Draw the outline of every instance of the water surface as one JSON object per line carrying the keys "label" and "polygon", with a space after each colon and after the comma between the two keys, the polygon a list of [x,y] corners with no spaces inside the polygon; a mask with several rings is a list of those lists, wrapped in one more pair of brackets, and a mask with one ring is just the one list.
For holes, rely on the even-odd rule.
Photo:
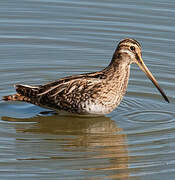
{"label": "water surface", "polygon": [[0,97],[14,92],[13,84],[19,83],[32,84],[41,84],[68,75],[99,70],[108,65],[118,42],[122,39],[128,37],[136,39],[143,45],[143,59],[149,68],[157,78],[162,88],[166,91],[171,103],[165,102],[157,90],[135,64],[131,66],[131,76],[126,96],[119,107],[107,116],[96,118],[65,117],[52,114],[43,114],[44,109],[29,104],[16,102],[0,102],[0,179],[6,180],[15,179],[20,180],[47,179],[90,179],[145,180],[149,179],[160,180],[175,178],[175,132],[174,77],[175,73],[174,48],[175,21],[174,17],[175,5],[171,0],[166,1],[158,0],[150,2],[142,1],[116,1],[112,0],[106,1],[90,1],[86,2],[78,0],[67,1],[55,0],[39,0],[15,1],[7,0],[0,2],[0,93]]}

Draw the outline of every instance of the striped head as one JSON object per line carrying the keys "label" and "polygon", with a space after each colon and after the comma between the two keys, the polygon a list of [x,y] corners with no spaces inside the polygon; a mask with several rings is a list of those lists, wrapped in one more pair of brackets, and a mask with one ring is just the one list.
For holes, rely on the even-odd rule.
{"label": "striped head", "polygon": [[167,97],[159,85],[157,81],[147,67],[144,63],[143,59],[142,58],[141,46],[139,42],[133,39],[132,39],[127,38],[123,40],[119,42],[119,43],[113,57],[113,61],[118,62],[118,64],[122,63],[126,65],[132,64],[133,63],[137,64],[140,68],[153,83],[162,95],[167,102],[169,102],[168,98]]}
{"label": "striped head", "polygon": [[142,56],[141,47],[140,43],[137,41],[133,39],[125,38],[127,39],[125,39],[121,41],[120,42],[118,45],[115,53],[119,55],[121,55],[128,56],[129,58],[129,62],[128,62],[129,64],[136,63],[137,63],[138,60],[139,62],[139,57],[141,57]]}

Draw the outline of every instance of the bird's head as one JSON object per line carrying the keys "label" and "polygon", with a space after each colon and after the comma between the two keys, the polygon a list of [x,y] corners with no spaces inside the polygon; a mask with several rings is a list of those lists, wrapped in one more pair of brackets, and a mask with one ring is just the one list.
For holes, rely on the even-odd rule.
{"label": "bird's head", "polygon": [[113,59],[115,59],[119,61],[118,63],[122,62],[123,60],[125,65],[127,63],[128,65],[134,63],[136,63],[140,68],[153,83],[162,95],[167,102],[169,102],[168,98],[167,97],[159,85],[157,81],[147,67],[144,62],[142,58],[142,55],[141,46],[139,42],[133,39],[131,39],[127,38],[121,41],[120,41],[114,54]]}

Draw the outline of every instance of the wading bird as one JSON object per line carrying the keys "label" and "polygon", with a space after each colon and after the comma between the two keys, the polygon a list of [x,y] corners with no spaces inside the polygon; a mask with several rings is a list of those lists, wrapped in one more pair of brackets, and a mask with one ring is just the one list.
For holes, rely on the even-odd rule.
{"label": "wading bird", "polygon": [[126,91],[128,83],[130,71],[130,65],[135,62],[140,68],[154,84],[159,91],[167,102],[169,102],[168,98],[158,84],[156,80],[144,63],[142,59],[141,46],[136,40],[127,38],[121,41],[120,41],[114,53],[111,61],[109,65],[104,69],[100,71],[96,72],[77,75],[70,76],[58,79],[58,80],[42,85],[35,86],[23,85],[21,84],[15,85],[17,93],[12,95],[4,96],[2,100],[9,101],[22,101],[34,104],[43,107],[55,110],[61,113],[65,113],[83,115],[103,115],[112,112],[120,103]]}

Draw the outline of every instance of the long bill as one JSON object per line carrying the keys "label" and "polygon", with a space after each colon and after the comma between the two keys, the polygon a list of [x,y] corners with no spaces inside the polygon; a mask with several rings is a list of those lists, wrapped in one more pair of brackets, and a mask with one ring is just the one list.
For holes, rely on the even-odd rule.
{"label": "long bill", "polygon": [[162,89],[159,85],[157,81],[147,67],[144,63],[142,58],[139,56],[138,57],[137,63],[140,68],[146,75],[153,83],[159,91],[165,100],[166,101],[169,103],[169,99],[168,98]]}

